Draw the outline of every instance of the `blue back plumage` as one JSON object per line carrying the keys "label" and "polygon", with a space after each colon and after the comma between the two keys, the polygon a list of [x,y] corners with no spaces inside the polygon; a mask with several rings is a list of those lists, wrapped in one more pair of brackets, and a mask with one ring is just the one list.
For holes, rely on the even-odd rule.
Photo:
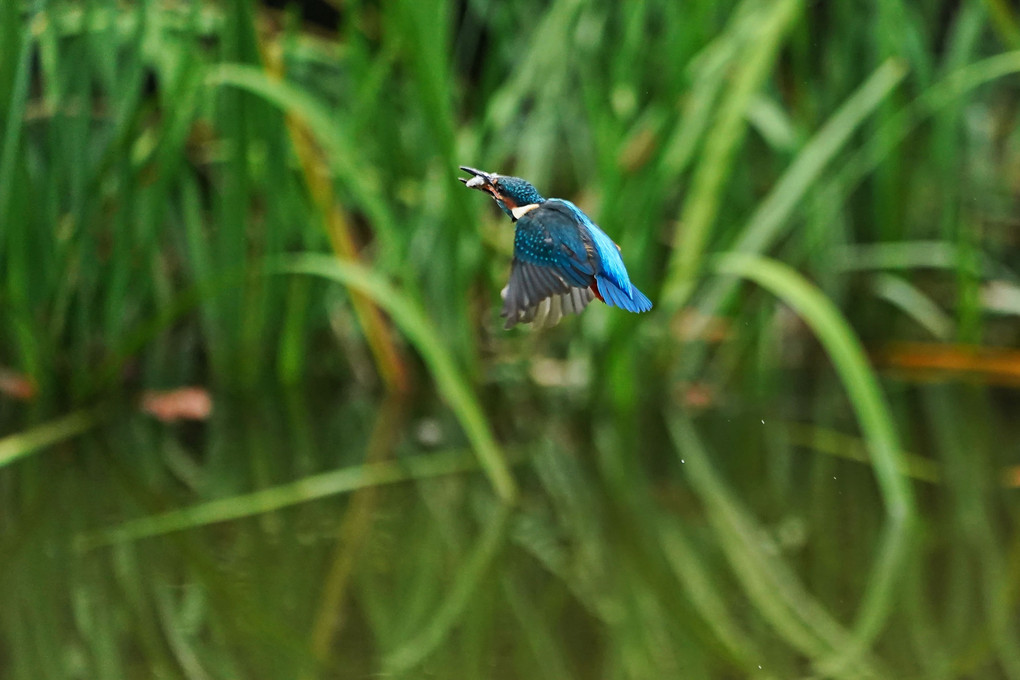
{"label": "blue back plumage", "polygon": [[584,238],[574,222],[553,207],[557,201],[548,201],[551,209],[527,215],[517,222],[514,241],[514,256],[525,262],[553,269],[572,286],[587,287],[596,270],[590,262]]}
{"label": "blue back plumage", "polygon": [[627,270],[616,243],[576,206],[572,202],[560,199],[552,199],[565,205],[577,220],[579,228],[586,232],[593,246],[596,256],[595,279],[599,294],[607,305],[614,306],[633,312],[644,312],[652,309],[652,303],[643,293],[631,284]]}
{"label": "blue back plumage", "polygon": [[473,178],[461,180],[470,188],[486,191],[516,224],[514,244],[514,261],[508,286],[503,292],[504,304],[503,316],[507,318],[507,327],[534,319],[540,303],[557,300],[556,309],[566,313],[579,313],[595,295],[607,304],[632,312],[644,312],[651,309],[652,302],[632,284],[618,247],[591,219],[572,202],[562,199],[544,199],[531,183],[520,178],[500,175],[462,166]]}
{"label": "blue back plumage", "polygon": [[632,284],[618,248],[611,238],[606,234],[572,202],[561,199],[550,199],[543,202],[540,207],[517,222],[515,237],[515,257],[531,263],[552,268],[571,285],[585,287],[594,279],[599,294],[606,303],[632,312],[643,312],[651,309],[653,303]]}
{"label": "blue back plumage", "polygon": [[632,288],[627,271],[617,246],[613,240],[604,232],[582,211],[572,202],[562,199],[551,199],[565,205],[571,212],[577,220],[579,228],[584,229],[590,237],[595,249],[599,266],[596,271],[596,275],[602,274],[607,278],[630,298]]}

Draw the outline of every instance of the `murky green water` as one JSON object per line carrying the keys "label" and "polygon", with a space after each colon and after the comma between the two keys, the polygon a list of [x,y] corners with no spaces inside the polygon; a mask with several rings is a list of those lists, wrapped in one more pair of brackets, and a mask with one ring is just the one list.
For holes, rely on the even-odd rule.
{"label": "murky green water", "polygon": [[[338,396],[307,401],[300,395],[266,394],[243,404],[220,398],[208,423],[166,425],[128,408],[83,435],[12,464],[0,472],[3,678],[239,677],[549,677],[1014,677],[1018,559],[1013,492],[997,489],[991,442],[975,442],[974,455],[938,483],[911,482],[920,499],[912,523],[887,512],[872,467],[816,450],[852,455],[858,440],[783,421],[775,404],[714,409],[694,418],[669,410],[632,417],[590,412],[580,404],[546,412],[540,437],[521,434],[545,407],[540,396],[503,424],[522,497],[514,508],[501,505],[442,406]],[[902,404],[941,429],[945,444],[970,432],[967,411],[988,405],[967,390],[943,386],[924,388]]]}

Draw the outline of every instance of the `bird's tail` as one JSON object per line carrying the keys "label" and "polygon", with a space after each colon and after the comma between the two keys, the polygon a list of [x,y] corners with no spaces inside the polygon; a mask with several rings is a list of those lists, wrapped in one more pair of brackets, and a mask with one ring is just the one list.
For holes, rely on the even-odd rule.
{"label": "bird's tail", "polygon": [[651,301],[639,290],[631,284],[631,291],[629,295],[604,275],[597,275],[596,279],[598,296],[608,305],[617,307],[627,311],[637,313],[649,311],[653,306]]}

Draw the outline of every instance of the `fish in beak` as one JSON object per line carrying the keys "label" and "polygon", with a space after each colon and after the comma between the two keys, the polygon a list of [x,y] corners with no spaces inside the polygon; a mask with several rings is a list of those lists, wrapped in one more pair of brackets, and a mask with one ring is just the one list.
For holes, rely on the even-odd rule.
{"label": "fish in beak", "polygon": [[457,178],[468,187],[488,192],[494,194],[495,188],[493,182],[496,175],[492,173],[488,173],[477,169],[466,166],[460,166],[460,169],[472,175],[470,178]]}

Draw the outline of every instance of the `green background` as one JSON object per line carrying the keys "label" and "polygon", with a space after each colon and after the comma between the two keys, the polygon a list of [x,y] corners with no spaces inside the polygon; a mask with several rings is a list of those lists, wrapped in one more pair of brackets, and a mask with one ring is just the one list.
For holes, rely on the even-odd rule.
{"label": "green background", "polygon": [[[0,25],[0,678],[1020,678],[1019,352],[1020,12],[1005,0],[527,2],[402,0],[289,6],[222,3],[1,2]],[[459,164],[529,178],[543,194],[574,200],[620,245],[632,279],[656,304],[651,313],[633,316],[597,303],[551,330],[501,330],[499,291],[508,273],[513,227],[488,199],[457,182]],[[206,420],[164,422],[139,407],[148,394],[188,385],[206,391],[214,407]]]}

